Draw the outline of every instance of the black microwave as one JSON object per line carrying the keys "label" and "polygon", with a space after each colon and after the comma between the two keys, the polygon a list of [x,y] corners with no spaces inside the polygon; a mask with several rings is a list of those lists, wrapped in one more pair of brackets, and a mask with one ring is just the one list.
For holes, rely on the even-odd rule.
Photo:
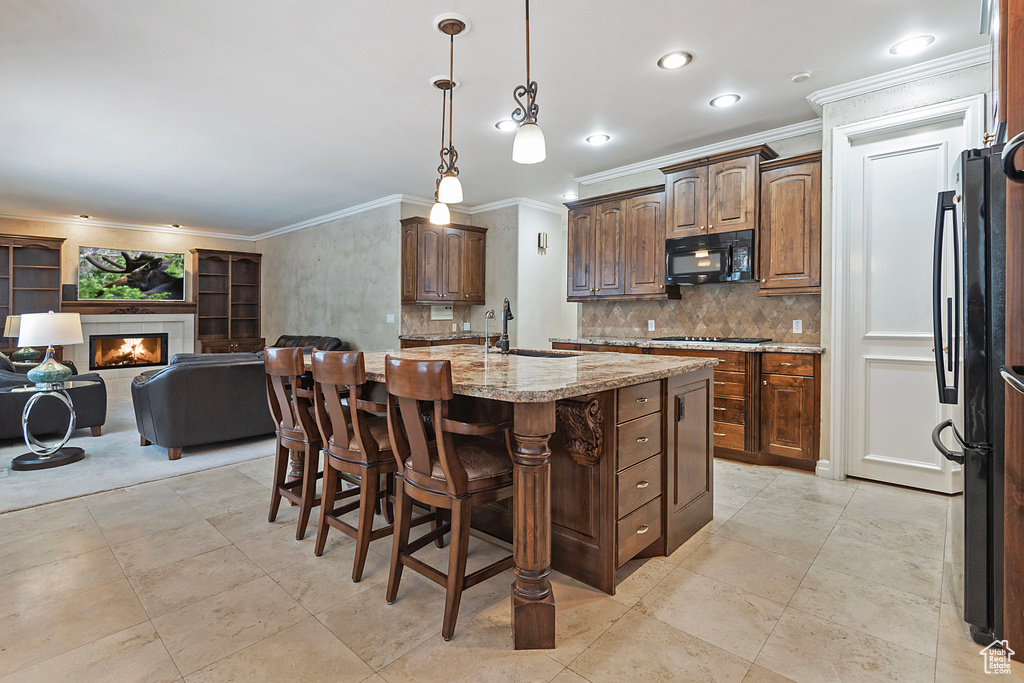
{"label": "black microwave", "polygon": [[732,232],[685,237],[666,240],[666,283],[684,285],[730,282],[754,281],[754,230]]}

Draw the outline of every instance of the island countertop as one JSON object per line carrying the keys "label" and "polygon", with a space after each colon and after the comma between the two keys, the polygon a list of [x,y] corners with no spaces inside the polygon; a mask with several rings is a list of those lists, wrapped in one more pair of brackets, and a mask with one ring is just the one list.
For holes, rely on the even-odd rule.
{"label": "island countertop", "polygon": [[[503,355],[492,349],[488,354],[481,345],[448,345],[397,350],[391,353],[392,357],[420,360],[452,360],[453,389],[457,394],[514,403],[534,403],[555,401],[666,378],[714,366],[718,361],[708,358],[691,358],[566,351],[541,351],[546,354],[556,354],[556,358]],[[383,383],[385,352],[364,352],[367,379]]]}
{"label": "island countertop", "polygon": [[411,333],[398,335],[400,340],[417,341],[439,341],[462,340],[480,339],[485,337],[495,337],[500,335],[500,331],[491,331],[486,335],[482,332],[465,331],[467,332],[434,333],[430,334],[426,333]]}

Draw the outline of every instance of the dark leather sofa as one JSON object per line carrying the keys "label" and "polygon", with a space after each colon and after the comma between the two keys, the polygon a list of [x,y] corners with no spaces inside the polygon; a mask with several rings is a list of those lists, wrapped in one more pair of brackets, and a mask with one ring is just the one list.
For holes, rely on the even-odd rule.
{"label": "dark leather sofa", "polygon": [[350,350],[350,344],[335,337],[330,337],[290,335],[282,335],[278,339],[272,346],[277,347],[298,347],[311,348],[316,350],[331,351],[346,351]]}
{"label": "dark leather sofa", "polygon": [[255,354],[205,354],[199,359],[188,358],[194,354],[177,354],[167,367],[145,372],[133,380],[131,390],[142,446],[154,444],[167,448],[169,460],[178,460],[184,447],[275,433],[275,428],[268,407],[263,359]]}
{"label": "dark leather sofa", "polygon": [[[77,429],[90,428],[94,436],[99,436],[106,419],[107,393],[101,377],[94,373],[79,375],[73,364],[68,361],[64,361],[76,374],[70,379],[99,379],[100,385],[67,389],[75,409]],[[37,436],[62,433],[67,429],[68,421],[67,409],[55,400],[44,398],[33,409],[29,423],[30,432]],[[23,439],[21,420],[25,405],[32,393],[0,393],[0,439]],[[19,386],[29,383],[25,373],[38,363],[16,363],[0,352],[0,387]]]}

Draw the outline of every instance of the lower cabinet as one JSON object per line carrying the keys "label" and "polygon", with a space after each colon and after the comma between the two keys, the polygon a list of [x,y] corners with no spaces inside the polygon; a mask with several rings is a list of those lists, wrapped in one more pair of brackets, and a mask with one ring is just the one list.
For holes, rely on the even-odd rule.
{"label": "lower cabinet", "polygon": [[794,354],[762,354],[761,421],[761,447],[763,452],[775,456],[813,462],[818,458],[820,426],[820,382],[817,371],[817,357],[801,357]]}
{"label": "lower cabinet", "polygon": [[220,340],[200,340],[200,353],[235,353],[242,352],[255,353],[263,350],[266,346],[264,338],[246,338],[242,339]]}
{"label": "lower cabinet", "polygon": [[[484,337],[480,337],[465,339],[445,339],[423,340],[406,339],[400,340],[400,348],[416,348],[432,346],[453,345],[463,344],[474,345],[484,345]],[[500,337],[497,333],[488,336],[492,346],[496,345]]]}

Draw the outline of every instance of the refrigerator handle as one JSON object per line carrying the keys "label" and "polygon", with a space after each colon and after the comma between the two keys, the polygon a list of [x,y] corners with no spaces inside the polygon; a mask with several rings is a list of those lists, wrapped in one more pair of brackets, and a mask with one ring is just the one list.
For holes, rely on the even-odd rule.
{"label": "refrigerator handle", "polygon": [[[958,403],[959,363],[959,350],[956,344],[954,334],[959,337],[959,294],[955,292],[956,302],[954,311],[953,299],[947,300],[947,333],[949,337],[944,344],[942,325],[943,310],[942,292],[943,270],[943,251],[945,218],[947,211],[953,215],[954,262],[956,287],[959,288],[960,279],[959,270],[959,241],[957,236],[954,191],[945,191],[938,194],[935,229],[933,263],[933,330],[935,361],[940,404],[954,404]],[[952,386],[946,380],[947,367],[942,358],[943,348],[947,349],[950,359],[948,371],[952,373]]]}
{"label": "refrigerator handle", "polygon": [[942,443],[941,436],[942,432],[948,428],[952,428],[954,436],[958,442],[962,447],[966,447],[956,430],[953,419],[949,419],[934,427],[932,434],[932,441],[935,448],[947,459],[961,465],[965,463],[965,457],[963,451],[953,451],[947,447]]}
{"label": "refrigerator handle", "polygon": [[1024,132],[1021,132],[1006,144],[1002,151],[1001,160],[1001,165],[1005,175],[1012,181],[1019,183],[1024,183],[1024,170],[1017,168],[1014,161],[1016,154],[1024,145]]}
{"label": "refrigerator handle", "polygon": [[1024,369],[1020,366],[1015,366],[1011,367],[1003,366],[1000,369],[1000,374],[1003,378],[1006,384],[1013,388],[1024,395],[1024,378],[1019,372]]}

